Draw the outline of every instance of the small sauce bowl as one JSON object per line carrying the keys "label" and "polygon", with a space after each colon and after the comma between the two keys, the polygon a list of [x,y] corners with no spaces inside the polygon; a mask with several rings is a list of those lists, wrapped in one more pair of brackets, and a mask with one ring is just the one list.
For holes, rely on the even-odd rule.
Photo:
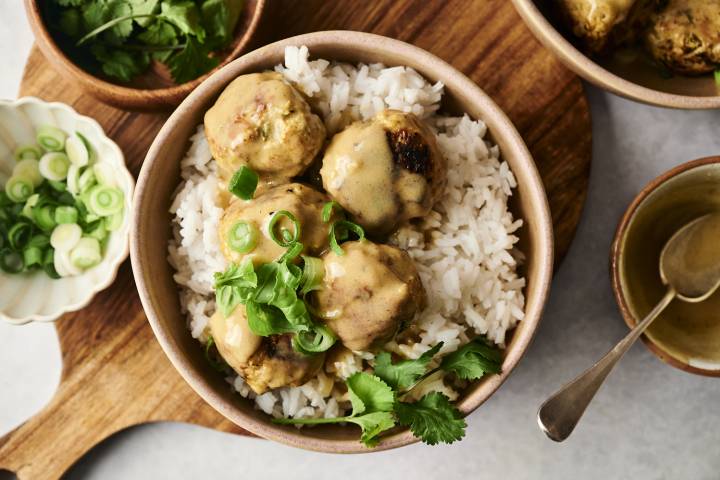
{"label": "small sauce bowl", "polygon": [[[720,211],[720,156],[700,159],[682,165],[658,177],[645,187],[630,205],[617,230],[611,253],[611,265],[613,288],[622,314],[628,326],[632,327],[649,312],[666,291],[659,274],[659,259],[661,250],[672,234],[688,222],[705,214]],[[692,304],[675,300],[646,331],[642,338],[651,351],[662,360],[681,370],[700,375],[720,377],[720,292],[716,292],[711,298],[703,302]]]}

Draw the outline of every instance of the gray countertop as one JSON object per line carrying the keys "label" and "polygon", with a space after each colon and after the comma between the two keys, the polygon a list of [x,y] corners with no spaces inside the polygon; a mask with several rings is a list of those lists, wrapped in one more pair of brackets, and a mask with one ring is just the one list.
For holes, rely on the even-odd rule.
{"label": "gray countertop", "polygon": [[[229,478],[377,478],[496,478],[519,479],[542,478],[575,479],[720,479],[720,380],[687,374],[663,364],[639,344],[632,349],[597,396],[578,429],[564,445],[548,441],[536,426],[535,414],[540,402],[560,385],[602,356],[626,331],[613,298],[608,271],[608,253],[617,222],[632,198],[647,182],[667,169],[689,160],[720,153],[720,111],[676,111],[640,105],[586,85],[593,118],[593,163],[589,195],[583,218],[571,251],[555,276],[552,294],[534,343],[505,385],[470,418],[466,440],[452,446],[427,447],[418,445],[372,455],[340,456],[305,452],[258,439],[243,438],[182,424],[158,424],[134,428],[117,435],[90,452],[67,476],[72,479]],[[51,396],[60,376],[60,356],[53,325],[32,325],[19,328],[0,324],[0,433],[8,431],[38,410]],[[0,83],[0,98],[16,97],[24,60],[32,40],[19,0],[0,0],[4,12],[0,32],[0,57],[5,67]]]}

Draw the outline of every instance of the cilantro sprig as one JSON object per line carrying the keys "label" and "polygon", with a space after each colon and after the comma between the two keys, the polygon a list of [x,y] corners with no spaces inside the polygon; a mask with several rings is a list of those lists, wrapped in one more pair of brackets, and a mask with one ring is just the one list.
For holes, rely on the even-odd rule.
{"label": "cilantro sprig", "polygon": [[46,6],[45,18],[50,19],[52,28],[61,35],[65,49],[83,66],[103,72],[106,76],[121,82],[128,82],[148,69],[152,59],[166,64],[175,83],[183,83],[198,77],[214,68],[220,62],[211,52],[225,48],[232,42],[233,32],[241,14],[244,0],[50,0]]}
{"label": "cilantro sprig", "polygon": [[429,366],[444,344],[439,343],[418,358],[394,363],[389,352],[381,352],[376,357],[373,374],[362,372],[356,373],[346,380],[352,411],[349,416],[330,418],[282,418],[272,420],[278,424],[298,424],[309,425],[339,423],[353,423],[361,427],[361,442],[370,449],[380,442],[380,435],[398,425],[409,427],[413,435],[430,445],[441,443],[452,443],[464,438],[466,425],[460,412],[443,393],[437,392],[428,393],[415,402],[407,402],[402,399],[423,380],[438,371],[443,371],[463,379],[476,380],[488,373],[500,373],[502,357],[498,349],[487,344],[481,339],[477,338],[442,359],[437,368],[428,371]]}

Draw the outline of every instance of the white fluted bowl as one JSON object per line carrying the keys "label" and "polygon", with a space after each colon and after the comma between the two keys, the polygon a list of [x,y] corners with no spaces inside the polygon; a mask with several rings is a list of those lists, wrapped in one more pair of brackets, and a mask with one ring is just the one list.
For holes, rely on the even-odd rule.
{"label": "white fluted bowl", "polygon": [[124,218],[121,228],[111,233],[103,259],[100,264],[78,276],[53,279],[46,276],[44,272],[12,275],[0,271],[0,319],[16,324],[22,324],[32,321],[53,321],[65,313],[79,310],[88,304],[96,294],[109,286],[115,280],[119,266],[128,257],[130,220],[134,188],[134,179],[126,167],[123,154],[119,147],[106,136],[102,128],[95,120],[79,114],[69,106],[61,103],[49,103],[33,97],[26,97],[16,100],[0,100],[0,185],[4,185],[11,173],[14,163],[13,150],[18,144],[34,143],[35,131],[40,125],[54,125],[69,133],[78,131],[89,140],[102,160],[109,163],[116,169],[118,187],[125,193]]}

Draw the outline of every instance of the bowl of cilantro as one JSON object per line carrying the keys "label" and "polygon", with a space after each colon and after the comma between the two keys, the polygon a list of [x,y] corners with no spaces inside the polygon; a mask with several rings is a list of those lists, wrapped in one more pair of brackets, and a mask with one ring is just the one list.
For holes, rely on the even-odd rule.
{"label": "bowl of cilantro", "polygon": [[122,108],[145,110],[171,108],[177,105],[214,70],[228,63],[246,50],[255,33],[265,5],[265,0],[46,0],[25,0],[26,12],[38,46],[50,63],[62,73],[74,79],[85,91],[104,102]]}

